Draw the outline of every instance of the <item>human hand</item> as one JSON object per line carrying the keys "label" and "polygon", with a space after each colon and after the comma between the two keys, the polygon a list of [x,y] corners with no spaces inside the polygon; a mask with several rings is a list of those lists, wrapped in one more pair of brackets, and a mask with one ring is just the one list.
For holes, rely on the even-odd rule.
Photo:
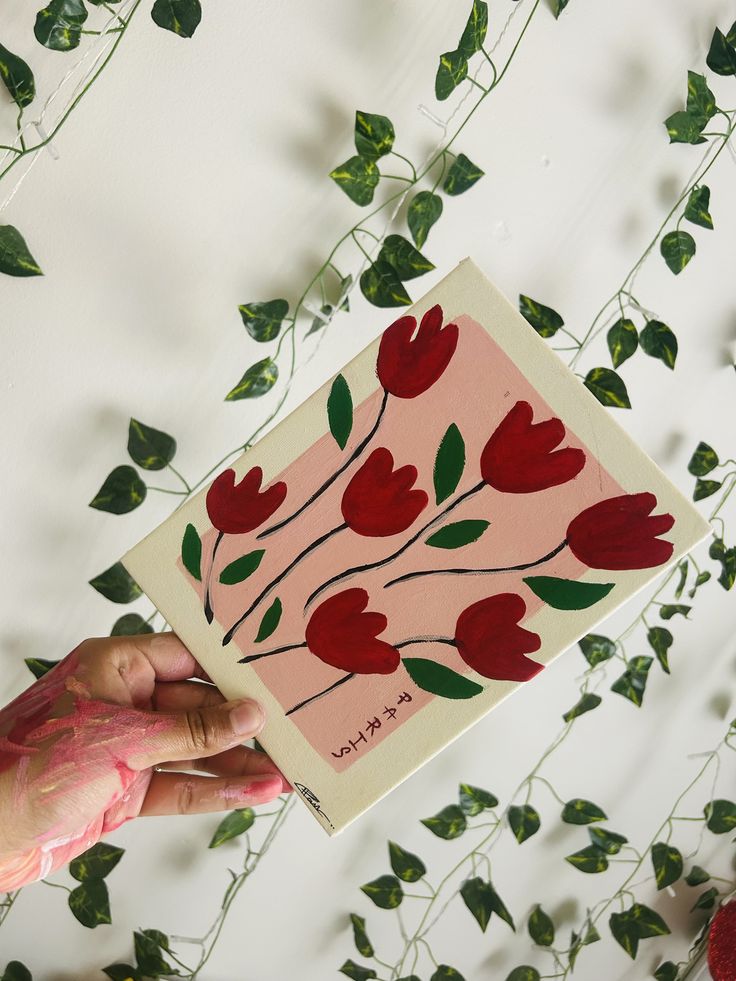
{"label": "human hand", "polygon": [[[86,640],[5,708],[0,709],[0,891],[10,891],[44,877],[94,844],[104,834],[137,815],[186,814],[232,809],[269,801],[291,788],[269,757],[239,744],[259,733],[266,719],[261,706],[252,700],[226,702],[173,632]],[[214,776],[181,772],[193,770]]]}

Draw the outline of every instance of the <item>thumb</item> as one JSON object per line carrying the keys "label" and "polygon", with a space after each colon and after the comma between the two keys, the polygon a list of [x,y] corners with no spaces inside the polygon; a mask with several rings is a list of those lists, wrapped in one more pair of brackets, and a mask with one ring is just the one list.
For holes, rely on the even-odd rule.
{"label": "thumb", "polygon": [[143,737],[130,756],[129,765],[135,769],[143,769],[170,761],[188,760],[211,756],[257,735],[265,723],[265,713],[260,704],[250,699],[223,702],[217,705],[198,707],[175,713],[162,713],[144,712]]}

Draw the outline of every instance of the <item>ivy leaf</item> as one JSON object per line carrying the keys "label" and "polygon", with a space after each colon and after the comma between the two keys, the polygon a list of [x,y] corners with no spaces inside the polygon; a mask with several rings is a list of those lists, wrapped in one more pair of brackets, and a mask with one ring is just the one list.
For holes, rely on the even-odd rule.
{"label": "ivy leaf", "polygon": [[390,863],[393,871],[400,880],[412,883],[420,880],[426,873],[426,866],[418,856],[403,849],[396,842],[388,841]]}
{"label": "ivy leaf", "polygon": [[118,863],[124,854],[124,849],[103,842],[99,842],[72,860],[69,865],[69,873],[78,881],[82,882],[92,879],[104,879]]}
{"label": "ivy leaf", "polygon": [[593,802],[584,799],[576,798],[569,801],[564,804],[561,816],[563,822],[575,825],[586,825],[607,819],[605,812]]}
{"label": "ivy leaf", "polygon": [[[536,968],[526,965],[522,965],[513,969],[507,977],[505,981],[540,981],[541,977]],[[556,0],[557,4],[565,5],[568,0]]]}
{"label": "ivy leaf", "polygon": [[460,889],[460,893],[466,906],[478,923],[482,932],[486,931],[493,910],[492,887],[478,876],[465,881]]}
{"label": "ivy leaf", "polygon": [[453,162],[443,183],[443,189],[449,196],[456,196],[470,189],[485,173],[478,167],[465,155],[460,152]]}
{"label": "ivy leaf", "polygon": [[282,604],[278,596],[269,607],[263,617],[261,621],[257,635],[255,639],[255,643],[259,643],[271,636],[276,629],[280,621],[282,614]]}
{"label": "ivy leaf", "polygon": [[201,20],[202,14],[200,0],[155,0],[151,13],[152,20],[160,27],[173,33],[182,38],[189,38],[193,36]]}
{"label": "ivy leaf", "polygon": [[0,44],[0,76],[12,99],[20,109],[24,108],[32,102],[35,96],[35,81],[32,71],[29,66],[23,59],[16,55]]}
{"label": "ivy leaf", "polygon": [[518,843],[522,843],[538,832],[541,823],[539,815],[535,808],[528,804],[523,805],[514,805],[508,808],[508,820],[512,831]]}
{"label": "ivy leaf", "polygon": [[60,663],[59,660],[51,660],[40,658],[27,658],[23,661],[36,679],[41,678],[57,664]]}
{"label": "ivy leaf", "polygon": [[605,597],[614,587],[615,583],[592,583],[547,576],[531,576],[523,579],[533,593],[554,609],[565,610],[576,610],[587,609]]}
{"label": "ivy leaf", "polygon": [[678,343],[675,335],[669,327],[660,321],[652,320],[647,322],[639,337],[639,342],[643,351],[649,356],[659,359],[670,369],[674,369],[678,350]]}
{"label": "ivy leaf", "polygon": [[42,271],[28,249],[25,240],[18,230],[13,225],[0,225],[0,273],[17,277],[26,277],[43,275]]}
{"label": "ivy leaf", "polygon": [[556,20],[561,14],[565,10],[570,0],[553,0],[553,12]]}
{"label": "ivy leaf", "polygon": [[578,934],[574,931],[571,932],[571,936],[568,956],[571,969],[573,969],[578,955],[584,946],[597,942],[601,939],[596,927],[588,920],[585,933]]}
{"label": "ivy leaf", "polygon": [[560,314],[552,308],[540,303],[525,295],[519,294],[519,306],[520,312],[541,337],[546,338],[554,336],[559,329],[564,326],[564,321]]}
{"label": "ivy leaf", "polygon": [[365,924],[365,918],[351,912],[350,919],[353,929],[354,942],[359,953],[364,956],[369,957],[373,957],[374,953],[374,949],[367,934]]}
{"label": "ivy leaf", "polygon": [[701,894],[691,909],[690,912],[700,909],[707,910],[707,911],[712,910],[719,896],[719,891],[716,887],[712,887]]}
{"label": "ivy leaf", "polygon": [[677,981],[678,972],[678,968],[676,964],[670,961],[662,963],[654,972],[653,976],[656,981]]}
{"label": "ivy leaf", "polygon": [[89,581],[90,585],[104,597],[115,603],[130,603],[141,595],[142,591],[121,563],[117,562],[113,565]]}
{"label": "ivy leaf", "polygon": [[669,935],[671,931],[662,917],[653,910],[643,904],[636,903],[629,909],[628,913],[632,920],[636,925],[640,939],[644,939],[658,936]]}
{"label": "ivy leaf", "polygon": [[662,255],[667,265],[675,275],[680,274],[696,253],[696,242],[688,232],[677,230],[667,234],[662,238],[660,249]]}
{"label": "ivy leaf", "polygon": [[488,26],[488,4],[482,0],[473,0],[473,6],[459,43],[458,50],[468,59],[481,50],[486,37]]}
{"label": "ivy leaf", "polygon": [[118,618],[111,629],[110,636],[132,636],[153,633],[153,627],[137,613],[129,613]]}
{"label": "ivy leaf", "polygon": [[468,63],[466,55],[459,49],[441,54],[435,80],[435,97],[440,101],[446,100],[460,83],[468,76]]}
{"label": "ivy leaf", "polygon": [[422,248],[432,227],[441,216],[443,209],[442,197],[430,191],[425,190],[419,192],[414,196],[409,204],[407,212],[407,223],[413,239],[418,248]]}
{"label": "ivy leaf", "polygon": [[656,879],[657,889],[660,890],[671,885],[681,877],[683,870],[683,859],[679,850],[665,842],[656,842],[651,849],[651,857]]}
{"label": "ivy leaf", "polygon": [[253,825],[255,818],[255,812],[250,808],[243,808],[230,811],[218,825],[208,846],[211,849],[218,847],[225,842],[243,834]]}
{"label": "ivy leaf", "polygon": [[82,27],[87,18],[88,13],[82,0],[51,0],[47,7],[38,12],[34,27],[34,33],[37,40],[43,45],[53,50],[62,51],[68,51],[77,47],[80,43]]}
{"label": "ivy leaf", "polygon": [[598,707],[602,701],[601,697],[592,693],[585,693],[574,706],[563,715],[563,721],[568,722]]}
{"label": "ivy leaf", "polygon": [[400,280],[405,281],[421,276],[435,268],[434,264],[421,254],[407,239],[397,234],[390,234],[384,240],[377,261],[383,260],[393,267]]}
{"label": "ivy leaf", "polygon": [[712,230],[714,226],[712,217],[709,211],[710,199],[710,189],[706,186],[692,188],[684,213],[684,218],[694,224],[707,229]]}
{"label": "ivy leaf", "polygon": [[691,609],[691,606],[680,604],[666,604],[661,606],[659,611],[661,619],[670,620],[676,615],[680,615],[686,618]]}
{"label": "ivy leaf", "polygon": [[476,541],[480,538],[490,525],[489,521],[481,519],[465,519],[460,521],[450,523],[444,526],[425,540],[425,544],[435,548],[452,549],[463,547]]}
{"label": "ivy leaf", "polygon": [[201,565],[202,545],[200,537],[196,529],[193,524],[189,523],[186,527],[183,537],[182,544],[182,563],[195,580],[201,581]]}
{"label": "ivy leaf", "polygon": [[592,844],[601,850],[607,855],[614,855],[620,853],[621,847],[629,841],[625,836],[597,826],[589,826],[587,830]]}
{"label": "ivy leaf", "polygon": [[106,512],[116,514],[125,514],[137,508],[146,498],[147,488],[135,469],[127,464],[115,468],[111,471],[94,497],[89,503],[90,507]]}
{"label": "ivy leaf", "polygon": [[614,370],[604,367],[597,367],[590,370],[583,381],[586,388],[605,406],[630,409],[631,405],[626,387],[620,376]]}
{"label": "ivy leaf", "polygon": [[128,452],[134,462],[144,469],[156,471],[165,468],[175,456],[177,446],[175,438],[166,433],[146,425],[131,417],[129,424],[128,441],[127,447]]}
{"label": "ivy leaf", "polygon": [[394,875],[384,875],[360,887],[362,892],[378,907],[384,909],[393,909],[398,907],[403,899],[403,891],[399,881]]}
{"label": "ivy leaf", "polygon": [[456,424],[451,423],[444,435],[439,446],[434,462],[433,475],[436,502],[437,506],[454,493],[462,476],[466,462],[465,445],[463,438]]}
{"label": "ivy leaf", "polygon": [[391,120],[386,116],[369,113],[358,110],[355,116],[355,145],[359,155],[364,158],[374,160],[379,158],[391,152],[394,143],[395,133]]}
{"label": "ivy leaf", "polygon": [[372,305],[383,308],[390,307],[404,306],[411,303],[411,299],[398,276],[395,269],[386,261],[379,259],[365,269],[360,278],[360,285],[361,291],[365,297]]}
{"label": "ivy leaf", "polygon": [[258,568],[265,553],[265,549],[257,549],[240,557],[227,565],[220,574],[219,579],[220,583],[227,585],[234,585],[242,582],[253,574]]}
{"label": "ivy leaf", "polygon": [[499,802],[497,797],[484,789],[467,784],[459,784],[459,799],[460,807],[467,816],[472,817],[477,815],[487,809],[491,809],[497,806]]}
{"label": "ivy leaf", "polygon": [[652,657],[633,657],[628,663],[628,668],[611,686],[611,690],[625,697],[638,707],[642,705],[648,674],[653,659]]}
{"label": "ivy leaf", "polygon": [[[306,333],[305,338],[324,328],[328,324],[331,319],[334,309],[333,305],[328,303],[321,305],[320,310],[322,316],[315,316],[309,329]],[[347,305],[348,301],[346,296],[345,302]]]}
{"label": "ivy leaf", "polygon": [[238,309],[247,332],[253,339],[261,343],[270,341],[278,337],[284,320],[288,313],[289,307],[288,301],[282,298],[278,298],[273,300],[260,302],[252,302],[239,305]]}
{"label": "ivy leaf", "polygon": [[68,905],[76,919],[84,926],[93,929],[98,925],[112,923],[111,919],[108,890],[103,879],[88,879],[70,892],[68,898]]}
{"label": "ivy leaf", "polygon": [[715,96],[708,86],[706,79],[703,75],[688,70],[688,77],[687,112],[696,117],[702,118],[705,125],[717,112]]}
{"label": "ivy leaf", "polygon": [[580,871],[585,873],[592,874],[602,873],[608,869],[608,860],[605,853],[596,845],[592,844],[576,852],[566,856],[565,860]]}
{"label": "ivy leaf", "polygon": [[732,832],[736,827],[736,804],[726,799],[717,799],[709,802],[704,809],[704,814],[707,826],[710,831],[716,834],[722,834]]}
{"label": "ivy leaf", "polygon": [[717,561],[721,564],[722,570],[717,582],[727,591],[731,589],[736,581],[736,547],[726,548],[724,541],[721,539],[715,539],[712,543],[709,549],[709,557]]}
{"label": "ivy leaf", "polygon": [[609,919],[609,927],[614,938],[629,956],[633,959],[636,957],[640,938],[636,923],[631,918],[626,911],[621,913],[612,913]]}
{"label": "ivy leaf", "polygon": [[578,642],[583,654],[591,667],[595,667],[599,664],[608,660],[614,656],[616,652],[616,644],[608,638],[602,635],[588,634]]}
{"label": "ivy leaf", "polygon": [[341,450],[345,448],[352,430],[353,420],[353,403],[349,385],[342,374],[338,374],[334,379],[327,402],[327,411],[329,427],[332,435]]}
{"label": "ivy leaf", "polygon": [[459,805],[448,805],[432,817],[420,820],[422,824],[439,837],[446,840],[452,840],[463,834],[467,827],[466,817]]}
{"label": "ivy leaf", "polygon": [[[429,980],[432,981],[466,981],[463,977],[456,969],[444,964],[440,964]],[[406,981],[411,981],[411,979],[406,979]]]}
{"label": "ivy leaf", "polygon": [[162,975],[167,975],[177,973],[161,955],[161,948],[168,951],[169,946],[167,937],[159,931],[153,930],[134,931],[134,949],[138,968],[144,976],[156,978]]}
{"label": "ivy leaf", "polygon": [[736,74],[736,49],[733,44],[717,27],[713,35],[706,61],[707,66],[718,75],[725,76]]}
{"label": "ivy leaf", "polygon": [[702,884],[710,879],[710,874],[700,866],[694,865],[688,874],[685,878],[685,882],[692,887]]}
{"label": "ivy leaf", "polygon": [[650,646],[655,653],[660,664],[665,673],[669,674],[670,672],[668,661],[668,652],[673,643],[674,638],[672,634],[667,628],[656,626],[649,629],[647,633],[647,640]]}
{"label": "ivy leaf", "polygon": [[693,494],[693,501],[699,501],[708,498],[717,492],[722,487],[722,482],[714,480],[705,480],[697,478]]}
{"label": "ivy leaf", "polygon": [[678,599],[680,598],[687,582],[688,571],[689,567],[688,559],[687,558],[681,562],[678,567],[679,571],[679,581],[675,591],[675,598]]}
{"label": "ivy leaf", "polygon": [[133,966],[123,963],[109,965],[101,970],[111,981],[143,981],[142,975]]}
{"label": "ivy leaf", "polygon": [[339,970],[341,973],[354,981],[369,981],[378,977],[374,969],[359,965],[348,958]]}
{"label": "ivy leaf", "polygon": [[360,206],[366,206],[372,202],[375,189],[380,179],[380,173],[375,161],[360,155],[355,155],[334,169],[329,175],[330,177],[352,201]]}
{"label": "ivy leaf", "polygon": [[418,687],[441,697],[453,699],[466,699],[474,697],[483,691],[482,686],[438,662],[430,659],[418,658],[404,658],[403,663],[411,678]]}
{"label": "ivy leaf", "polygon": [[621,317],[609,330],[607,334],[607,341],[609,350],[614,368],[617,368],[635,353],[639,342],[637,330],[632,320]]}
{"label": "ivy leaf", "polygon": [[278,379],[278,366],[272,358],[268,357],[257,362],[247,369],[239,382],[227,395],[225,401],[231,401],[260,397],[271,389]]}
{"label": "ivy leaf", "polygon": [[670,139],[670,144],[679,143],[695,145],[701,144],[706,141],[702,134],[707,122],[700,116],[687,111],[680,110],[669,116],[664,122]]}
{"label": "ivy leaf", "polygon": [[537,945],[541,946],[550,947],[554,944],[555,930],[554,924],[550,916],[549,916],[538,903],[533,909],[529,917],[528,924],[528,931],[531,938]]}

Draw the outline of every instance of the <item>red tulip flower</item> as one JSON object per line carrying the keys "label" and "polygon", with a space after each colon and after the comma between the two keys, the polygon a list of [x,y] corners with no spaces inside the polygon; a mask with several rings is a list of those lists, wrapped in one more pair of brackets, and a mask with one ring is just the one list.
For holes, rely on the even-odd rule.
{"label": "red tulip flower", "polygon": [[388,643],[377,638],[387,627],[387,618],[383,613],[365,611],[368,601],[368,592],[361,588],[349,588],[327,599],[313,613],[306,628],[305,637],[309,650],[324,662],[336,668],[359,674],[389,674],[396,670],[400,663],[400,652]]}
{"label": "red tulip flower", "polygon": [[483,478],[489,485],[500,491],[510,493],[531,493],[568,482],[579,474],[585,463],[585,455],[582,450],[570,447],[555,449],[566,436],[565,425],[556,417],[537,423],[532,423],[533,413],[531,405],[525,401],[517,401],[488,440],[482,452],[480,465]]}
{"label": "red tulip flower", "polygon": [[526,604],[520,595],[505,593],[482,599],[464,610],[458,618],[455,633],[455,644],[463,660],[478,673],[489,679],[520,682],[530,680],[544,667],[524,655],[539,650],[542,641],[538,635],[519,626],[519,622],[526,613]]}
{"label": "red tulip flower", "polygon": [[668,513],[656,515],[650,514],[658,502],[652,493],[625,494],[625,495],[601,501],[587,508],[571,521],[567,531],[567,542],[574,555],[589,568],[609,570],[632,570],[658,566],[669,560],[673,552],[673,543],[657,537],[672,528],[675,519]]}
{"label": "red tulip flower", "polygon": [[407,465],[394,470],[393,456],[387,448],[381,447],[374,450],[352,478],[344,491],[341,504],[342,513],[346,523],[357,534],[368,537],[388,537],[402,532],[410,527],[428,503],[428,495],[422,489],[412,489],[417,477],[417,469],[412,465]]}
{"label": "red tulip flower", "polygon": [[407,399],[420,395],[432,386],[444,372],[453,356],[457,345],[459,332],[456,323],[442,326],[443,312],[438,304],[423,315],[418,331],[416,318],[412,316],[401,317],[388,327],[382,335],[377,362],[377,374],[383,388],[397,397]]}
{"label": "red tulip flower", "polygon": [[206,505],[210,521],[220,532],[230,534],[242,534],[252,531],[269,518],[280,506],[286,496],[288,486],[282,481],[276,482],[261,493],[260,489],[263,475],[260,467],[252,467],[236,486],[235,479],[236,475],[233,469],[226,470],[214,480],[206,495]]}

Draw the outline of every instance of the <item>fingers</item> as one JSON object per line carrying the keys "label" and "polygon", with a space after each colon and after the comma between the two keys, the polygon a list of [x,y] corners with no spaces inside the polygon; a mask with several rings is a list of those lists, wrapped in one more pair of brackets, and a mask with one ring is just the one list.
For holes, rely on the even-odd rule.
{"label": "fingers", "polygon": [[266,803],[276,798],[281,792],[281,777],[262,775],[244,778],[208,777],[185,774],[155,772],[152,778],[140,814],[145,816],[202,813],[227,810]]}
{"label": "fingers", "polygon": [[153,669],[157,680],[162,681],[172,681],[196,678],[209,679],[190,652],[173,632],[165,632],[140,635],[124,638],[126,642],[135,644],[136,649],[147,658]]}
{"label": "fingers", "polygon": [[152,707],[158,711],[176,711],[184,709],[197,708],[221,704],[225,701],[224,697],[214,685],[189,680],[185,681],[156,682],[152,697]]}
{"label": "fingers", "polygon": [[289,792],[292,788],[274,762],[263,753],[240,745],[210,757],[175,762],[167,761],[159,766],[157,770],[194,770],[224,777],[243,777],[260,775],[277,776],[282,780],[282,792]]}

